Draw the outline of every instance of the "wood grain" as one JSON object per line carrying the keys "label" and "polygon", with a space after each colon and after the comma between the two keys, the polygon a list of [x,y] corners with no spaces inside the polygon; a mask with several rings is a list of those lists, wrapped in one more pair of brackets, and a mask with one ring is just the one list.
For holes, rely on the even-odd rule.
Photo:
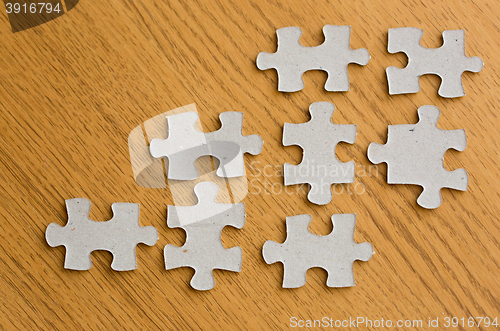
{"label": "wood grain", "polygon": [[[500,255],[499,142],[498,112],[499,106],[500,3],[494,0],[458,1],[308,1],[278,2],[266,0],[232,1],[96,1],[82,0],[73,10],[53,21],[19,33],[12,33],[5,13],[0,16],[0,144],[2,152],[0,158],[0,330],[51,329],[289,329],[291,317],[305,319],[364,317],[374,320],[421,319],[426,330],[428,318],[489,316],[500,317]],[[244,134],[259,133],[265,141],[261,155],[246,157],[250,193],[245,198],[247,222],[242,230],[226,228],[221,236],[225,247],[242,246],[244,257],[242,273],[215,271],[216,288],[203,293],[190,289],[191,268],[164,270],[162,250],[167,243],[183,245],[184,231],[166,228],[166,206],[174,201],[168,189],[144,189],[134,183],[126,139],[133,128],[157,114],[195,102],[206,130],[218,129],[218,113],[229,110],[242,111],[245,115]],[[443,204],[435,210],[425,210],[415,205],[420,187],[404,185],[386,185],[386,166],[371,167],[365,153],[370,142],[385,143],[388,124],[416,123],[418,106],[432,104],[443,111],[438,125],[444,129],[465,128],[469,144],[464,152],[447,151],[444,164],[448,170],[463,167],[469,172],[468,192],[442,190]],[[307,286],[289,291],[281,288],[283,266],[265,264],[260,252],[265,240],[285,240],[285,216],[308,213],[313,215],[310,231],[322,235],[331,232],[330,216],[334,213],[357,213],[355,241],[372,243],[376,253],[370,261],[354,264],[356,288],[327,289],[325,270],[309,269]],[[86,272],[63,270],[64,248],[49,248],[43,236],[48,223],[66,223],[65,198],[84,197],[92,201],[91,219],[109,220],[113,201],[141,203],[141,224],[156,226],[161,238],[154,247],[137,246],[138,270],[131,272],[112,272],[109,252],[93,253],[93,268]],[[285,193],[279,171],[284,162],[297,163],[301,161],[301,148],[281,146],[284,122],[300,123],[308,120],[308,106],[317,100],[335,103],[334,122],[358,125],[356,144],[339,144],[337,154],[341,161],[354,160],[358,168],[355,184],[337,187],[333,201],[324,207],[307,203],[306,193],[293,187]],[[299,25],[303,30],[302,44],[309,46],[321,44],[324,24],[352,25],[351,48],[368,48],[372,59],[366,67],[349,65],[351,91],[330,94],[323,90],[326,74],[315,71],[304,74],[305,88],[297,93],[278,93],[276,71],[259,71],[254,64],[259,51],[275,52],[277,28]],[[486,65],[480,73],[463,75],[466,97],[445,100],[436,95],[440,80],[434,76],[421,77],[422,90],[417,94],[389,96],[384,69],[390,65],[405,66],[405,55],[387,53],[387,29],[412,25],[424,29],[423,46],[440,47],[442,30],[466,29],[466,55],[481,57]],[[349,192],[356,184],[364,190]]]}

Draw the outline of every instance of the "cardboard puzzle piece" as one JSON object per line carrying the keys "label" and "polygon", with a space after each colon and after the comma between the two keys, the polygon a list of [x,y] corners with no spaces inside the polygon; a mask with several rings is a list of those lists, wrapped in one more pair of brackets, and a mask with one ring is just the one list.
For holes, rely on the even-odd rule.
{"label": "cardboard puzzle piece", "polygon": [[303,149],[303,159],[299,165],[284,164],[284,184],[288,186],[304,183],[310,184],[310,190],[308,196],[310,202],[320,205],[328,204],[332,198],[331,185],[335,183],[354,183],[355,169],[355,162],[351,161],[344,163],[339,161],[335,154],[336,145],[340,142],[354,143],[356,138],[356,125],[346,125],[332,124],[331,119],[336,106],[328,102],[316,102],[310,105],[309,110],[311,117],[311,121],[301,124],[295,124],[285,123],[283,133],[283,146],[298,145]]}
{"label": "cardboard puzzle piece", "polygon": [[442,201],[440,191],[444,187],[463,191],[467,191],[468,181],[467,172],[463,169],[448,171],[444,168],[443,161],[445,152],[449,149],[463,151],[466,147],[467,141],[464,129],[456,130],[442,130],[436,127],[441,112],[436,106],[421,106],[418,110],[419,121],[417,124],[389,125],[387,143],[383,145],[375,143],[370,143],[367,154],[368,158],[374,165],[383,162],[388,164],[387,179],[388,184],[411,184],[423,186],[423,191],[416,202],[424,208],[431,209],[439,207]]}
{"label": "cardboard puzzle piece", "polygon": [[354,50],[350,48],[350,26],[344,26],[324,25],[323,30],[325,40],[323,44],[315,47],[306,47],[299,44],[302,31],[299,27],[286,27],[277,30],[277,52],[271,54],[263,52],[259,54],[256,61],[257,67],[261,70],[276,69],[278,76],[278,90],[284,92],[293,92],[302,90],[305,86],[302,77],[303,73],[310,70],[321,70],[329,73],[325,86],[326,91],[349,91],[348,63],[367,65],[371,57],[366,49],[358,49]]}
{"label": "cardboard puzzle piece", "polygon": [[306,284],[306,273],[308,269],[319,266],[328,272],[327,287],[346,287],[355,286],[353,270],[353,264],[355,260],[368,261],[374,253],[371,244],[367,243],[356,244],[353,239],[355,230],[356,214],[335,214],[331,218],[334,227],[332,232],[327,236],[314,235],[308,229],[311,219],[311,215],[305,214],[286,218],[287,238],[283,244],[268,240],[263,247],[263,256],[266,263],[271,264],[278,262],[282,262],[284,266],[283,288],[297,288]]}
{"label": "cardboard puzzle piece", "polygon": [[194,189],[199,201],[196,206],[168,206],[168,216],[167,223],[169,228],[183,228],[186,233],[186,243],[181,247],[167,245],[164,250],[166,270],[182,267],[191,267],[196,271],[191,281],[191,286],[197,290],[211,290],[215,285],[213,273],[213,269],[219,269],[240,272],[242,263],[242,247],[225,248],[222,243],[221,236],[222,231],[225,226],[230,226],[240,229],[245,225],[245,210],[244,203],[232,204],[221,204],[214,202],[219,189],[216,184],[209,182],[201,182]]}
{"label": "cardboard puzzle piece", "polygon": [[388,38],[388,49],[389,53],[395,53],[402,52],[406,54],[408,58],[408,65],[403,69],[391,66],[386,69],[390,94],[416,93],[420,90],[419,77],[426,74],[435,74],[441,77],[441,84],[438,93],[440,96],[448,98],[460,97],[465,95],[462,83],[462,75],[464,71],[479,72],[483,66],[482,60],[478,57],[467,57],[465,54],[465,34],[464,30],[448,30],[443,32],[443,45],[439,48],[431,49],[421,46],[420,42],[423,35],[423,30],[411,27],[401,28],[389,29]]}
{"label": "cardboard puzzle piece", "polygon": [[66,199],[66,206],[68,214],[68,223],[63,227],[55,223],[49,224],[46,231],[46,241],[52,247],[65,246],[66,252],[64,268],[78,270],[89,270],[92,265],[90,254],[95,250],[103,250],[111,252],[113,256],[111,268],[117,271],[125,271],[137,269],[135,248],[137,244],[141,243],[151,246],[155,245],[158,239],[158,231],[152,226],[143,227],[139,225],[139,204],[131,203],[112,203],[113,218],[105,222],[93,222],[89,217],[91,202],[84,198]]}
{"label": "cardboard puzzle piece", "polygon": [[261,152],[263,144],[262,138],[258,135],[242,136],[243,113],[237,112],[222,112],[219,117],[222,125],[218,131],[206,133],[197,130],[195,126],[199,115],[195,112],[187,112],[178,114],[167,116],[168,126],[168,139],[152,139],[150,146],[151,155],[155,158],[167,157],[169,162],[168,173],[168,179],[185,180],[192,180],[198,178],[199,174],[195,166],[195,162],[199,157],[207,155],[215,156],[220,162],[216,174],[221,177],[236,177],[245,175],[243,153],[249,153],[255,156]]}

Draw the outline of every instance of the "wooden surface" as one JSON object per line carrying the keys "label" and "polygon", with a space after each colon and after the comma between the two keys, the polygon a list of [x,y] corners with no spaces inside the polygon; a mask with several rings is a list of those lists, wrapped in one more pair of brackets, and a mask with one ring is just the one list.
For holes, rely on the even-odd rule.
{"label": "wooden surface", "polygon": [[[0,16],[0,123],[1,127],[0,186],[0,329],[233,329],[288,329],[292,316],[302,320],[328,318],[335,320],[363,317],[373,320],[423,320],[425,330],[429,319],[452,317],[463,318],[487,316],[500,318],[500,251],[498,150],[500,3],[494,0],[460,1],[321,1],[297,1],[278,4],[273,1],[82,1],[73,10],[53,21],[19,33],[12,33],[5,13]],[[244,257],[241,273],[215,271],[216,288],[199,293],[188,286],[194,270],[187,268],[165,271],[162,248],[167,244],[183,245],[185,232],[166,227],[166,206],[174,202],[168,189],[145,189],[135,184],[126,141],[131,130],[155,115],[195,102],[206,132],[218,129],[218,113],[230,110],[245,112],[244,134],[259,133],[265,142],[261,155],[246,157],[249,191],[245,199],[247,219],[244,229],[226,228],[221,236],[225,247],[242,246]],[[386,184],[386,165],[371,167],[365,153],[370,142],[386,143],[388,124],[416,123],[419,105],[438,105],[442,113],[438,126],[443,129],[465,128],[469,144],[464,152],[447,151],[444,163],[448,170],[464,167],[469,173],[468,192],[444,189],[442,206],[428,211],[415,205],[421,187]],[[283,270],[282,264],[266,265],[260,252],[265,240],[285,241],[285,216],[312,214],[311,232],[327,235],[332,229],[329,217],[334,213],[357,213],[355,242],[371,242],[376,253],[370,261],[354,263],[356,288],[326,288],[326,272],[318,267],[307,272],[307,284],[299,289],[281,289]],[[130,272],[115,272],[110,269],[111,255],[106,252],[92,253],[93,269],[83,272],[63,270],[64,247],[50,248],[43,237],[48,223],[66,224],[65,198],[85,197],[92,201],[91,219],[102,221],[110,219],[112,202],[140,202],[141,225],[154,225],[161,236],[155,247],[137,246],[138,270]],[[301,148],[281,146],[283,122],[300,123],[308,120],[308,106],[317,100],[335,103],[334,123],[357,124],[356,144],[339,144],[337,154],[341,161],[356,161],[356,183],[337,187],[332,202],[325,206],[313,206],[295,186],[283,192],[280,168],[285,162],[300,163]],[[328,93],[323,89],[326,73],[315,71],[304,74],[305,89],[296,93],[278,93],[276,71],[259,71],[254,63],[258,53],[276,51],[276,28],[299,25],[303,30],[302,44],[311,47],[323,42],[322,28],[325,24],[352,25],[351,48],[368,48],[372,58],[367,66],[349,65],[351,91],[343,93]],[[481,57],[486,65],[480,73],[462,75],[466,97],[445,100],[437,95],[438,76],[422,76],[420,93],[389,97],[385,69],[388,65],[405,66],[406,55],[387,53],[387,29],[406,26],[424,29],[423,46],[440,47],[442,30],[466,29],[466,55]]]}

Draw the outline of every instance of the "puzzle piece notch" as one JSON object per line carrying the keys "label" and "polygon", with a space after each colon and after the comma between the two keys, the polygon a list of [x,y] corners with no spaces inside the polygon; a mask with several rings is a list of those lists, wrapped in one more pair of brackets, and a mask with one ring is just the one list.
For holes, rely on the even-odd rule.
{"label": "puzzle piece notch", "polygon": [[326,91],[349,91],[349,77],[347,67],[349,63],[355,63],[359,65],[367,65],[371,57],[365,48],[354,50],[350,48],[350,40],[351,30],[350,26],[344,26],[324,25],[323,30],[325,40],[323,44],[315,47],[306,47],[299,44],[302,31],[299,27],[286,27],[277,30],[278,47],[276,53],[259,53],[256,63],[259,70],[275,69],[278,74],[278,90],[284,92],[294,92],[302,90],[305,86],[302,77],[303,73],[310,70],[321,70],[329,73],[325,86]]}
{"label": "puzzle piece notch", "polygon": [[96,250],[105,250],[111,252],[113,256],[111,268],[117,271],[135,270],[137,266],[135,248],[137,244],[141,243],[151,246],[155,245],[158,239],[158,231],[152,226],[143,227],[139,225],[139,204],[131,203],[112,203],[113,216],[111,220],[104,222],[93,222],[89,217],[91,202],[84,198],[76,198],[65,201],[68,214],[68,223],[63,227],[55,223],[49,224],[46,231],[46,241],[52,247],[65,246],[66,251],[64,268],[75,270],[89,270],[92,265],[90,254]]}
{"label": "puzzle piece notch", "polygon": [[442,201],[440,192],[441,188],[450,188],[466,192],[468,184],[468,176],[465,169],[457,169],[453,171],[448,171],[444,168],[443,161],[445,152],[449,149],[464,151],[467,143],[465,129],[453,130],[441,130],[436,126],[440,115],[440,109],[434,106],[421,106],[418,110],[419,122],[415,124],[393,125],[388,126],[388,138],[386,144],[370,143],[367,154],[368,158],[374,165],[383,162],[388,164],[387,179],[388,184],[411,184],[423,186],[423,191],[416,202],[421,206],[428,209],[433,209],[439,207]]}
{"label": "puzzle piece notch", "polygon": [[244,203],[232,204],[219,204],[214,201],[219,189],[217,185],[211,182],[203,182],[196,185],[195,190],[199,203],[194,206],[168,206],[168,214],[167,225],[171,228],[183,228],[186,233],[186,243],[181,247],[167,245],[164,250],[165,264],[167,270],[183,267],[190,267],[194,269],[195,273],[190,283],[195,290],[211,290],[215,285],[213,273],[214,268],[236,272],[241,271],[242,259],[242,250],[239,246],[227,249],[222,245],[221,234],[224,227],[231,226],[240,229],[245,225],[245,210]]}
{"label": "puzzle piece notch", "polygon": [[220,162],[219,166],[216,172],[219,177],[237,177],[245,175],[243,153],[249,153],[255,156],[261,152],[263,144],[262,138],[258,135],[242,136],[243,113],[237,112],[225,112],[220,114],[221,128],[217,131],[209,133],[198,131],[195,126],[199,115],[195,112],[186,112],[184,113],[167,116],[169,134],[167,139],[152,139],[150,146],[151,155],[156,158],[167,157],[169,161],[168,178],[180,180],[192,180],[200,177],[195,165],[195,160],[202,156],[209,155],[216,157]]}
{"label": "puzzle piece notch", "polygon": [[278,262],[283,263],[284,267],[283,288],[297,288],[306,284],[306,274],[308,269],[319,266],[328,272],[327,287],[346,287],[355,286],[353,270],[353,263],[357,260],[368,261],[373,254],[372,244],[366,243],[356,244],[353,239],[355,230],[356,214],[334,214],[331,218],[334,227],[332,232],[327,236],[314,235],[308,229],[312,218],[308,214],[286,217],[287,238],[283,244],[268,240],[263,247],[263,256],[266,263],[271,264]]}
{"label": "puzzle piece notch", "polygon": [[311,186],[307,198],[313,203],[320,205],[328,204],[332,198],[331,185],[335,183],[354,183],[355,169],[355,162],[351,161],[344,163],[338,160],[335,154],[336,145],[340,142],[354,143],[356,138],[356,125],[345,125],[333,124],[331,120],[335,107],[331,102],[315,102],[308,107],[312,119],[307,123],[297,124],[285,123],[283,133],[283,146],[298,145],[303,149],[303,159],[299,165],[284,164],[284,182],[286,186],[306,183]]}
{"label": "puzzle piece notch", "polygon": [[464,71],[477,72],[481,71],[483,64],[482,60],[478,57],[467,57],[465,54],[465,30],[447,30],[443,32],[443,44],[440,48],[432,49],[421,46],[420,42],[423,35],[423,30],[411,27],[401,28],[389,29],[388,38],[388,49],[389,53],[395,53],[402,52],[406,54],[408,58],[408,65],[403,69],[391,66],[386,69],[390,94],[416,93],[420,90],[419,77],[426,74],[435,74],[441,77],[441,82],[438,94],[442,97],[451,98],[464,96],[465,92],[462,83],[462,75]]}

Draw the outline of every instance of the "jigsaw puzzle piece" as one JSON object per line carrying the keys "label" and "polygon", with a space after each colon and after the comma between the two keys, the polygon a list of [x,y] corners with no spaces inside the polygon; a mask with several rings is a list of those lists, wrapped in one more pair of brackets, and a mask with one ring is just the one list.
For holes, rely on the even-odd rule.
{"label": "jigsaw puzzle piece", "polygon": [[257,66],[260,70],[275,69],[278,75],[278,90],[284,92],[294,92],[302,90],[305,86],[302,77],[303,73],[310,70],[321,70],[329,73],[325,86],[326,91],[349,91],[349,79],[347,67],[348,63],[355,63],[361,65],[366,65],[371,57],[366,49],[351,50],[350,45],[350,26],[342,26],[324,25],[323,30],[325,42],[317,47],[305,47],[300,44],[300,38],[303,31],[298,27],[287,27],[276,30],[278,45],[276,53],[267,53],[263,52],[258,55],[256,62]]}
{"label": "jigsaw puzzle piece", "polygon": [[441,188],[451,188],[463,191],[467,191],[468,179],[467,172],[463,169],[448,171],[444,168],[443,159],[447,149],[454,149],[462,152],[467,145],[465,130],[442,130],[437,127],[437,122],[440,116],[440,110],[434,106],[423,106],[418,109],[419,120],[418,124],[390,125],[388,129],[388,139],[385,145],[370,143],[367,154],[368,158],[374,165],[383,162],[388,164],[387,183],[392,184],[410,184],[422,186],[424,190],[416,202],[421,206],[430,209],[437,208],[442,201],[440,192]]}
{"label": "jigsaw puzzle piece", "polygon": [[271,264],[278,262],[283,263],[284,269],[283,288],[297,288],[305,285],[307,270],[314,267],[320,267],[328,272],[327,287],[344,287],[355,286],[353,271],[353,264],[355,260],[368,261],[373,254],[373,247],[368,243],[356,244],[353,240],[355,228],[355,214],[341,214],[333,215],[331,219],[334,229],[329,235],[321,236],[312,234],[308,229],[312,218],[308,214],[286,217],[287,238],[284,243],[280,244],[273,241],[267,241],[263,247],[263,256],[266,263]]}
{"label": "jigsaw puzzle piece", "polygon": [[435,74],[441,77],[441,83],[438,93],[440,96],[450,98],[464,96],[465,94],[462,83],[462,75],[464,71],[479,72],[483,66],[482,60],[478,57],[467,57],[465,54],[465,34],[464,30],[448,30],[443,32],[443,45],[439,48],[431,49],[421,46],[421,39],[423,35],[423,30],[411,27],[404,28],[389,29],[388,38],[388,49],[389,53],[395,53],[402,52],[406,54],[408,58],[408,65],[404,68],[399,68],[391,66],[386,69],[390,94],[416,93],[420,90],[419,77],[426,74]]}
{"label": "jigsaw puzzle piece", "polygon": [[215,285],[213,274],[213,269],[219,269],[237,272],[241,271],[242,259],[242,247],[225,248],[222,243],[221,236],[222,231],[225,226],[230,226],[240,229],[245,225],[245,212],[244,203],[234,204],[219,204],[214,201],[219,189],[216,184],[209,182],[201,182],[195,188],[195,193],[198,198],[198,204],[194,206],[168,206],[168,218],[167,223],[170,228],[183,228],[186,233],[186,243],[181,247],[167,245],[164,250],[166,270],[182,267],[191,267],[196,271],[191,281],[191,286],[198,290],[211,290]]}
{"label": "jigsaw puzzle piece", "polygon": [[152,226],[143,227],[139,226],[139,205],[132,203],[112,203],[113,218],[106,222],[93,222],[89,217],[91,205],[90,201],[84,198],[78,198],[65,201],[68,213],[68,223],[63,227],[57,224],[53,223],[48,226],[46,232],[47,243],[52,247],[65,246],[66,254],[64,268],[75,270],[89,270],[92,265],[90,254],[95,250],[105,250],[112,253],[113,259],[111,266],[113,270],[122,271],[133,270],[137,268],[135,248],[137,244],[142,243],[152,247],[158,239],[158,231]]}
{"label": "jigsaw puzzle piece", "polygon": [[354,160],[344,163],[338,160],[335,154],[336,145],[340,142],[354,143],[356,138],[356,125],[341,125],[332,123],[331,119],[335,109],[334,105],[328,102],[315,102],[308,107],[312,119],[307,123],[297,124],[285,123],[283,133],[283,146],[298,145],[303,149],[303,159],[299,165],[284,164],[284,182],[286,186],[306,183],[311,186],[308,196],[309,201],[319,205],[329,204],[332,198],[331,184],[336,183],[349,183],[354,182],[355,168]]}

